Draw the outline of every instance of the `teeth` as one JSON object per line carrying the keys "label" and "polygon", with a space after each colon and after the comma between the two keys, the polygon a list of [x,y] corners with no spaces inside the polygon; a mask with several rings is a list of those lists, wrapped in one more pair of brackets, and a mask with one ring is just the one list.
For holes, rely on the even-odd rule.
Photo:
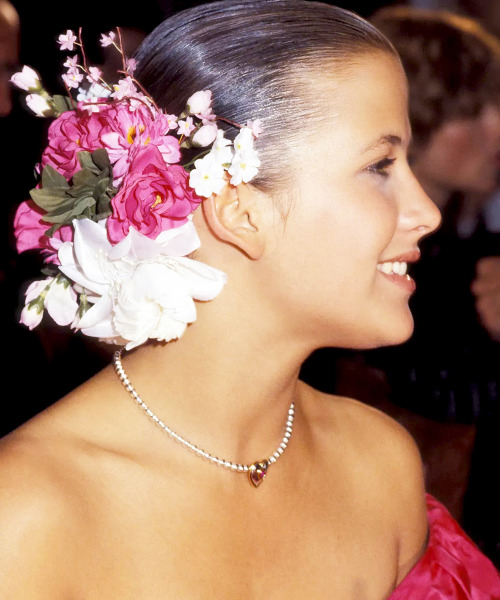
{"label": "teeth", "polygon": [[377,269],[382,272],[388,274],[394,274],[402,276],[406,274],[407,270],[407,262],[400,262],[396,261],[394,262],[386,262],[377,264]]}

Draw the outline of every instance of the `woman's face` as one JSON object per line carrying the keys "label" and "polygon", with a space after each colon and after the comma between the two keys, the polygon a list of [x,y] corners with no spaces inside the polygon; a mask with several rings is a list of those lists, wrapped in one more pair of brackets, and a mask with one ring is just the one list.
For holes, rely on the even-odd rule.
{"label": "woman's face", "polygon": [[487,105],[477,117],[468,119],[459,119],[447,122],[436,130],[425,147],[415,153],[414,170],[422,183],[432,196],[435,189],[437,202],[439,195],[449,196],[450,193],[459,191],[477,194],[487,194],[492,192],[497,185],[500,166],[500,106]]}
{"label": "woman's face", "polygon": [[327,77],[313,83],[317,96],[323,99],[324,121],[302,145],[299,159],[291,166],[296,176],[296,187],[291,197],[292,207],[285,223],[276,228],[276,244],[268,255],[271,261],[273,288],[279,296],[271,299],[284,307],[283,317],[304,336],[309,336],[314,344],[359,348],[367,348],[404,342],[411,334],[414,324],[407,304],[416,284],[404,273],[407,263],[418,259],[417,241],[437,227],[440,220],[439,212],[423,191],[409,168],[406,157],[410,134],[407,112],[407,85],[401,66],[391,55],[380,52],[360,56],[341,80]]}

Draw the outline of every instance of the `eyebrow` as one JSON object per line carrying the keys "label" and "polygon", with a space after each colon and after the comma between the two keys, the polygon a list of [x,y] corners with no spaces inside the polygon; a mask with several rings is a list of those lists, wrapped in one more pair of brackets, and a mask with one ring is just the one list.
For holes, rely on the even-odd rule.
{"label": "eyebrow", "polygon": [[402,139],[400,136],[392,134],[384,134],[371,143],[362,150],[359,154],[363,154],[367,152],[378,148],[385,145],[389,145],[399,147],[403,144]]}

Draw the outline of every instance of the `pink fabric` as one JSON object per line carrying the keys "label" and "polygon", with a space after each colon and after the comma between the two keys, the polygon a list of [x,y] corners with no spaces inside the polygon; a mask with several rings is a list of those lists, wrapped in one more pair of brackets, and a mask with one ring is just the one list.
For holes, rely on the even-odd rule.
{"label": "pink fabric", "polygon": [[424,554],[405,578],[387,600],[500,600],[500,574],[491,562],[462,530],[443,505],[431,496],[427,494],[428,521],[430,530],[428,546]]}

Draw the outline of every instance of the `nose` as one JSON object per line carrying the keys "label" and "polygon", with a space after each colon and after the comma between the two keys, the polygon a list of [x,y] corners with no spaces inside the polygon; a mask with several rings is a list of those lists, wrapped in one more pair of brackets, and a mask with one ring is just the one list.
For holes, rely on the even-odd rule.
{"label": "nose", "polygon": [[419,182],[410,170],[410,176],[408,182],[408,186],[404,192],[405,198],[405,206],[401,213],[403,222],[405,229],[418,232],[420,237],[427,235],[438,229],[442,220],[442,216],[440,211],[437,206],[426,193]]}

